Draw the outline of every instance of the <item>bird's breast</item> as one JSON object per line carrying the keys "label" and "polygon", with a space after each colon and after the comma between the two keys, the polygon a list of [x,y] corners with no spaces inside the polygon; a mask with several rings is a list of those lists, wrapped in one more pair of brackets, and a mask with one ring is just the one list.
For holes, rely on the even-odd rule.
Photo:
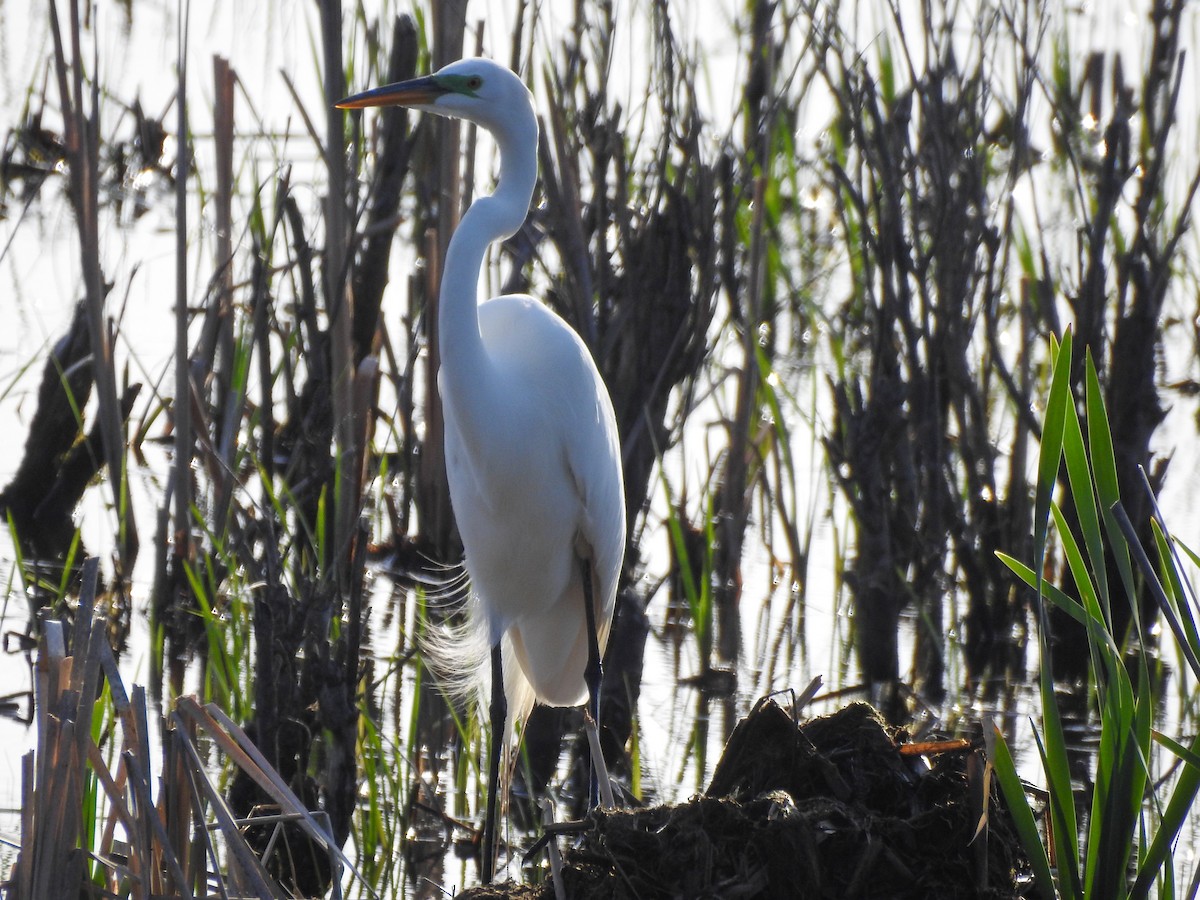
{"label": "bird's breast", "polygon": [[571,543],[578,528],[579,500],[552,447],[553,436],[545,433],[535,417],[521,416],[510,406],[499,412],[493,439],[485,446],[468,446],[451,407],[445,408],[447,467],[452,504],[474,589],[479,593],[501,632],[518,617],[537,611],[539,604],[558,598],[570,577]]}

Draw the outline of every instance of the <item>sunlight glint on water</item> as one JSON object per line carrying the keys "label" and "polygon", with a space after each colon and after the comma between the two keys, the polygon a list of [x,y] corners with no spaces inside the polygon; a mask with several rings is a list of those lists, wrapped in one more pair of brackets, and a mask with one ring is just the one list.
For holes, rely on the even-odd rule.
{"label": "sunlight glint on water", "polygon": [[[0,266],[0,392],[11,387],[21,366],[34,362],[0,401],[0,482],[8,481],[19,460],[46,347],[63,331],[79,288],[74,227],[64,207],[54,208],[44,199],[17,233]],[[223,3],[193,15],[191,30],[192,119],[202,166],[210,153],[204,137],[211,113],[210,55],[217,51],[231,59],[269,131],[290,130],[289,156],[311,160],[312,148],[277,72],[287,69],[313,109],[320,92],[309,49],[313,26],[311,5],[301,3],[302,15],[282,15],[280,3]],[[110,225],[103,236],[106,271],[123,293],[133,264],[137,264],[118,352],[139,379],[169,394],[173,387],[159,353],[169,345],[174,262],[170,198],[162,197],[147,216],[130,227]],[[815,674],[831,679],[843,663],[847,625],[838,619],[837,577],[831,562],[848,553],[846,513],[821,486],[814,508],[815,540],[805,587],[807,651],[793,670],[741,672],[736,710],[740,714],[758,694],[787,687],[800,688]],[[696,712],[695,691],[676,687],[676,678],[694,675],[698,668],[694,640],[683,640],[676,665],[671,642],[650,641],[640,722],[649,786],[661,799],[683,799],[704,780],[685,746]],[[174,49],[175,18],[172,5],[135,4],[131,37],[122,36],[117,5],[100,8],[106,29],[100,52],[104,82],[121,100],[138,96],[151,116],[161,112],[173,93]],[[15,122],[29,77],[47,55],[50,37],[41,19],[27,20],[23,4],[0,4],[0,70],[7,123]],[[1159,434],[1176,455],[1163,504],[1169,523],[1190,546],[1199,546],[1200,524],[1191,513],[1200,485],[1191,411],[1181,402]],[[755,606],[766,601],[775,573],[765,548],[750,543],[744,568],[743,663],[752,666],[777,635],[786,587],[774,592],[761,626]],[[1121,46],[1121,28],[1141,6],[1116,3],[1077,18],[1080,45],[1117,47],[1134,54],[1145,49]],[[25,727],[1,719],[0,808],[17,806],[19,754],[29,747],[33,736]],[[105,557],[111,542],[106,490],[92,489],[78,517],[88,549]],[[725,66],[740,74],[741,61],[727,43],[708,58],[717,119],[729,109],[738,79],[716,69]],[[812,487],[824,479],[806,424],[792,424],[799,471]],[[694,453],[703,456],[703,422],[719,416],[698,416],[696,430],[668,459],[668,470],[683,476]],[[138,476],[139,522],[149,523],[161,499],[160,475]],[[27,667],[19,656],[0,656],[0,683],[19,689],[28,683]],[[142,623],[149,582],[150,555],[144,552],[134,579],[135,620]],[[706,765],[711,769],[730,723],[713,704]],[[507,49],[506,3],[487,2],[492,42]],[[666,537],[649,539],[645,550],[650,579],[667,570]],[[192,215],[193,244],[211,259],[211,224]],[[6,629],[23,627],[24,602],[17,591],[9,596]],[[145,633],[137,633],[125,666],[144,674]],[[705,41],[706,23],[688,21],[692,3],[678,13],[696,40]],[[1176,374],[1187,365],[1185,354],[1168,348],[1166,370]],[[203,261],[191,275],[194,296],[199,298],[207,272]],[[665,597],[661,592],[650,609],[654,626],[661,629]],[[616,78],[632,78],[637,54],[627,49],[628,70],[614,72]],[[11,561],[0,557],[0,584],[11,577]],[[16,220],[11,212],[0,233],[6,242]],[[664,516],[660,491],[652,519]],[[375,649],[394,647],[390,631]],[[905,636],[905,659],[911,659],[911,633]],[[0,819],[0,831],[13,832],[10,819]],[[54,196],[54,184],[43,191],[43,198]],[[134,415],[145,411],[145,394]],[[630,47],[639,42],[631,27]],[[1196,118],[1184,127],[1195,133]],[[118,127],[112,113],[107,127]],[[254,128],[246,117],[238,125]]]}

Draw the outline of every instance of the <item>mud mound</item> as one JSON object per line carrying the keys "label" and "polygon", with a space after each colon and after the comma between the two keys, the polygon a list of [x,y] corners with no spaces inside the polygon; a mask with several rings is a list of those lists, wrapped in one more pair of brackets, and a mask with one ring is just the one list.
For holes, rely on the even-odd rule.
{"label": "mud mound", "polygon": [[[857,704],[798,726],[776,702],[766,699],[736,727],[705,796],[680,805],[594,813],[578,847],[565,854],[564,884],[570,900],[701,897],[710,898],[1014,898],[1026,896],[1025,860],[1008,817],[996,792],[990,797],[988,828],[973,840],[980,815],[967,772],[970,765],[982,773],[982,761],[963,745],[931,756],[903,751],[908,734],[887,727],[869,705]],[[476,899],[501,897],[554,898],[552,885],[480,887],[459,896]]]}

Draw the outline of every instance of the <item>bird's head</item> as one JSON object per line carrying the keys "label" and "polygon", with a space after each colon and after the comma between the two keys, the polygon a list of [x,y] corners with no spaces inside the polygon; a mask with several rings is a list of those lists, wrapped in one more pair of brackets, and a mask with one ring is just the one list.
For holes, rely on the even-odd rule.
{"label": "bird's head", "polygon": [[345,109],[392,106],[403,106],[440,115],[465,119],[493,131],[502,130],[516,117],[533,117],[531,94],[522,81],[510,70],[486,58],[468,58],[452,63],[431,75],[371,89],[340,100],[335,106]]}

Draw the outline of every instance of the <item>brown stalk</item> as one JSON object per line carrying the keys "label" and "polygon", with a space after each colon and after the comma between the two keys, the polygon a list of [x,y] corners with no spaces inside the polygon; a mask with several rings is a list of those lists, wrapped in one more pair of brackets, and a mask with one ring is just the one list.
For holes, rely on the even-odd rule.
{"label": "brown stalk", "polygon": [[344,595],[350,584],[349,561],[360,501],[356,487],[365,449],[357,444],[352,417],[355,371],[355,357],[352,336],[354,316],[354,299],[349,287],[349,222],[346,186],[346,157],[343,151],[345,114],[331,104],[346,94],[342,53],[341,4],[335,0],[320,0],[320,8],[324,69],[324,89],[327,102],[325,152],[328,180],[325,227],[326,238],[323,274],[326,309],[330,319],[332,377],[331,398],[335,412],[334,425],[337,451],[333,564],[339,591]]}
{"label": "brown stalk", "polygon": [[308,835],[322,845],[350,870],[354,871],[353,863],[344,853],[333,835],[318,822],[244,731],[214,704],[199,705],[191,696],[180,699],[175,718],[193,722],[207,733],[220,748],[276,802],[284,813],[297,817]]}
{"label": "brown stalk", "polygon": [[[410,167],[413,145],[407,109],[401,107],[388,107],[380,110],[378,165],[371,184],[365,224],[361,226],[361,246],[353,274],[353,291],[355,300],[353,337],[357,358],[368,352],[373,352],[384,322],[381,313],[384,293],[388,283],[392,245],[398,226],[402,220],[400,213],[401,193]],[[418,52],[416,26],[411,15],[396,16],[392,31],[392,46],[385,80],[389,83],[405,80],[414,76]]]}
{"label": "brown stalk", "polygon": [[[233,882],[260,897],[283,897],[243,838],[205,772],[205,764],[187,737],[187,723],[176,720],[177,729],[164,737],[165,763],[157,806],[150,793],[151,760],[145,690],[136,684],[127,696],[108,642],[106,618],[93,614],[98,561],[93,558],[84,562],[81,602],[68,644],[63,623],[47,619],[43,624],[37,671],[38,747],[23,759],[22,847],[12,873],[12,895],[21,900],[74,896],[85,888],[87,858],[109,868],[107,890],[111,896],[123,878],[133,900],[167,897],[191,900],[193,887],[203,890],[208,875],[203,853],[210,854],[222,894],[228,896],[217,865],[220,861],[200,813],[205,802],[212,803],[228,850],[235,860]],[[110,771],[101,748],[90,737],[103,677],[107,680],[121,735],[115,771]],[[100,797],[108,802],[108,817],[102,836],[94,846],[79,847],[83,834],[80,814],[87,768],[95,772]],[[112,857],[116,823],[123,825],[129,848],[125,861]]]}
{"label": "brown stalk", "polygon": [[[71,61],[66,58],[56,0],[50,0],[50,19],[55,51],[55,67],[63,115],[70,188],[80,240],[80,250],[99,408],[99,423],[103,437],[103,452],[113,487],[114,505],[118,512],[118,545],[123,575],[131,574],[137,554],[138,543],[136,526],[130,502],[124,448],[123,424],[110,333],[104,309],[105,289],[99,254],[98,193],[99,143],[99,83],[93,79],[90,94],[92,117],[86,115],[78,0],[70,0]],[[99,71],[94,60],[93,71]],[[68,69],[73,77],[68,82]]]}
{"label": "brown stalk", "polygon": [[[429,272],[425,299],[427,342],[427,360],[425,408],[427,425],[417,495],[423,531],[429,538],[441,559],[455,558],[457,541],[450,509],[443,447],[444,437],[440,398],[437,389],[437,373],[440,367],[438,318],[441,266],[450,238],[458,224],[464,189],[457,149],[462,141],[459,120],[438,118],[432,129],[425,132],[425,154],[436,161],[431,200],[436,204],[436,216],[426,220],[426,262]],[[432,65],[435,70],[461,57],[464,44],[467,3],[463,0],[448,0],[435,5],[433,18]]]}
{"label": "brown stalk", "polygon": [[[235,834],[239,831],[235,817],[222,796],[204,775],[204,762],[195,747],[189,743],[180,741],[180,745],[188,762],[188,767],[193,779],[193,785],[199,794],[212,808],[221,831],[226,835]],[[283,896],[274,885],[260,860],[242,840],[230,844],[238,870],[259,897],[278,897]]]}
{"label": "brown stalk", "polygon": [[[567,126],[562,105],[551,104],[551,135],[546,137],[544,126],[540,129],[543,135],[539,148],[545,174],[542,180],[546,193],[547,205],[557,211],[559,222],[564,226],[563,259],[571,288],[567,295],[573,301],[572,320],[589,347],[597,345],[597,328],[591,263],[587,239],[583,232],[583,211],[581,199],[580,175],[567,139]],[[563,96],[562,82],[551,83],[551,76],[547,74],[545,88],[548,96]],[[552,137],[554,144],[553,166],[547,148]]]}
{"label": "brown stalk", "polygon": [[[233,385],[235,358],[235,325],[232,220],[233,182],[234,105],[236,74],[222,57],[213,57],[214,95],[214,131],[213,142],[216,165],[216,187],[214,195],[216,234],[216,251],[210,312],[213,342],[208,360],[215,378],[211,410],[211,436],[217,455],[214,461],[224,472],[232,472],[246,399],[245,390],[235,391]],[[232,479],[227,476],[218,478],[210,521],[218,533],[224,529],[232,499]],[[177,531],[184,523],[177,519]]]}
{"label": "brown stalk", "polygon": [[189,324],[187,263],[188,257],[187,228],[187,179],[190,166],[190,144],[187,138],[187,29],[185,12],[178,48],[177,129],[178,136],[175,181],[176,224],[175,245],[176,256],[175,341],[174,466],[173,488],[175,501],[173,547],[176,568],[192,562],[191,513],[193,502],[193,486],[190,470],[193,444],[192,433],[190,370],[187,333]]}

